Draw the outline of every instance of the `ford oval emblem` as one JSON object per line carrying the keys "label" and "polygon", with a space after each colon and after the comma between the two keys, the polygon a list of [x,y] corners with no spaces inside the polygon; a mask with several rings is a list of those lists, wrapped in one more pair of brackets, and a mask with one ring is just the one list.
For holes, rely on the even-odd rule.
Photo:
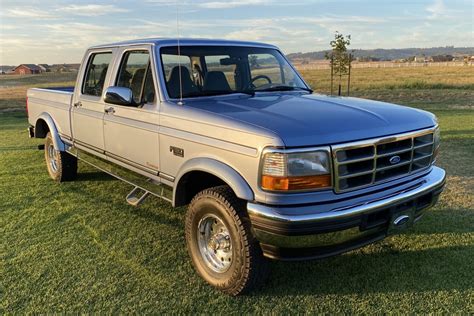
{"label": "ford oval emblem", "polygon": [[389,162],[393,165],[398,164],[401,160],[400,156],[397,155],[392,157],[389,160]]}
{"label": "ford oval emblem", "polygon": [[393,224],[396,226],[401,226],[405,224],[409,221],[410,217],[407,215],[403,215],[398,217],[394,220]]}

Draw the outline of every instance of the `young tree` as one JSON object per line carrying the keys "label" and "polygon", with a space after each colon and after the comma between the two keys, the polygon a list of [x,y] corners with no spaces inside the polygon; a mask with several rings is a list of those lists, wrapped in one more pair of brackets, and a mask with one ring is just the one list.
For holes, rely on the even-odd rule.
{"label": "young tree", "polygon": [[338,95],[341,95],[342,79],[343,76],[348,75],[348,93],[349,95],[350,75],[351,65],[352,59],[352,55],[348,53],[347,48],[350,44],[351,39],[351,35],[345,36],[337,31],[336,31],[334,39],[330,43],[332,50],[330,53],[326,53],[326,59],[330,60],[331,72],[331,94],[333,94],[333,85],[334,75],[338,77],[339,82],[338,89]]}
{"label": "young tree", "polygon": [[251,68],[255,69],[256,68],[260,68],[260,66],[258,62],[258,56],[254,55],[250,55],[249,58],[249,63],[251,67]]}

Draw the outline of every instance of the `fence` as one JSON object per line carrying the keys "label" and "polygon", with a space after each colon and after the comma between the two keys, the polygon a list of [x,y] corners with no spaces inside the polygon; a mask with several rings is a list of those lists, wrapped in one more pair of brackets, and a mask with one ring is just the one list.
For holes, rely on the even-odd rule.
{"label": "fence", "polygon": [[[403,68],[426,67],[466,67],[470,67],[474,66],[474,62],[471,61],[467,63],[463,62],[410,62],[406,63],[384,62],[352,62],[352,68]],[[331,69],[329,63],[318,63],[302,64],[294,63],[295,67],[299,70]]]}

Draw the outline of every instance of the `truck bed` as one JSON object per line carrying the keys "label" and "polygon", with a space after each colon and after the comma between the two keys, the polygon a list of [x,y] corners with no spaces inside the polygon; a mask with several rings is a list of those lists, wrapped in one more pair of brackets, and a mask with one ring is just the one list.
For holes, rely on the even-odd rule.
{"label": "truck bed", "polygon": [[68,92],[73,93],[74,91],[74,86],[70,86],[72,87],[52,87],[42,88],[45,90],[51,90],[55,91]]}
{"label": "truck bed", "polygon": [[31,125],[36,126],[36,122],[40,119],[42,115],[46,115],[46,113],[53,118],[57,129],[60,135],[71,136],[70,111],[74,91],[74,87],[49,87],[47,88],[32,88],[27,90],[28,102],[28,120]]}

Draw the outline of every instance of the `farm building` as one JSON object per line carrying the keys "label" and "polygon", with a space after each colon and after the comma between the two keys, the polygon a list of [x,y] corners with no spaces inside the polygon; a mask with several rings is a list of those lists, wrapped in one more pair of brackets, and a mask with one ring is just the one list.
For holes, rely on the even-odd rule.
{"label": "farm building", "polygon": [[43,72],[51,72],[51,67],[47,64],[38,64],[38,66],[41,70]]}
{"label": "farm building", "polygon": [[77,72],[80,66],[80,64],[55,64],[50,67],[50,71],[57,72]]}
{"label": "farm building", "polygon": [[12,66],[0,66],[0,74],[7,74],[12,73],[14,67]]}
{"label": "farm building", "polygon": [[32,64],[21,64],[13,69],[13,73],[15,74],[19,74],[23,75],[24,74],[38,74],[42,72],[41,68],[39,66]]}

